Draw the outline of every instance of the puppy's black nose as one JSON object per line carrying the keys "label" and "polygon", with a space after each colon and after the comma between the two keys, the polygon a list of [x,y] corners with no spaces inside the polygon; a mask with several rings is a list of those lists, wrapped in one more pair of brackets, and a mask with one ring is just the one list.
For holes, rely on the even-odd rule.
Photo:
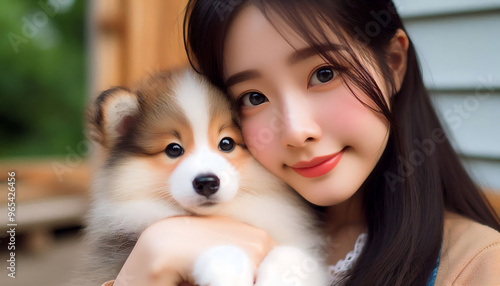
{"label": "puppy's black nose", "polygon": [[199,175],[194,179],[192,184],[194,188],[197,193],[204,196],[208,198],[210,196],[214,194],[219,189],[220,181],[218,177],[213,174],[206,174],[202,175]]}

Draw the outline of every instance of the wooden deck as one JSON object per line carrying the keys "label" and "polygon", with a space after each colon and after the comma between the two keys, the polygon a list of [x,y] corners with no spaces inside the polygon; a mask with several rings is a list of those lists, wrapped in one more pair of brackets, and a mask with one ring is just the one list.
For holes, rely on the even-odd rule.
{"label": "wooden deck", "polygon": [[[77,165],[68,166],[65,161],[57,158],[51,158],[43,160],[27,161],[6,161],[0,162],[0,233],[4,233],[11,227],[15,227],[16,236],[25,236],[24,243],[16,246],[20,248],[24,247],[34,252],[40,252],[51,243],[53,230],[82,225],[82,219],[88,206],[90,174],[88,164],[84,161]],[[9,196],[8,173],[15,171],[15,211],[13,216],[8,215]],[[61,166],[66,166],[65,172],[61,172]],[[8,221],[12,217],[15,221]]]}

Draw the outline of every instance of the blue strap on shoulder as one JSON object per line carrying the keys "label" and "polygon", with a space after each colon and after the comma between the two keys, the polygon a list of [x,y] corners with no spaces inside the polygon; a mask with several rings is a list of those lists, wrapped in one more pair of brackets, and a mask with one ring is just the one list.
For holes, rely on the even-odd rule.
{"label": "blue strap on shoulder", "polygon": [[438,270],[439,266],[440,256],[441,256],[442,244],[440,250],[440,251],[437,259],[435,267],[432,272],[427,283],[427,286],[434,286],[437,275]]}

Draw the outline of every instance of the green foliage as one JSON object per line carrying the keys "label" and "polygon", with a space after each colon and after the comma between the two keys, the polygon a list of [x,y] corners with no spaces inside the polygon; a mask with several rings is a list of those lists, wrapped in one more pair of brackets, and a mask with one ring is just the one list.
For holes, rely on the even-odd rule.
{"label": "green foliage", "polygon": [[[85,57],[85,1],[57,0],[32,1],[28,0],[17,0],[13,1],[0,1],[0,31],[3,38],[0,42],[0,158],[11,157],[25,157],[63,155],[67,153],[66,146],[75,147],[83,138],[83,110],[87,93]],[[64,3],[70,3],[64,10]],[[49,1],[54,4],[46,6]]]}

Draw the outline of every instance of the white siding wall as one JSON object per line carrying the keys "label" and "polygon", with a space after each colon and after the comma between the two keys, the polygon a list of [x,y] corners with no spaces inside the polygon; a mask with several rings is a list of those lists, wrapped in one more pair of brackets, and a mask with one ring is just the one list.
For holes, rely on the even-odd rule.
{"label": "white siding wall", "polygon": [[403,17],[410,36],[415,44],[422,65],[426,85],[433,94],[433,101],[452,138],[453,144],[464,159],[466,166],[480,185],[500,191],[500,0],[393,0],[398,10]]}

